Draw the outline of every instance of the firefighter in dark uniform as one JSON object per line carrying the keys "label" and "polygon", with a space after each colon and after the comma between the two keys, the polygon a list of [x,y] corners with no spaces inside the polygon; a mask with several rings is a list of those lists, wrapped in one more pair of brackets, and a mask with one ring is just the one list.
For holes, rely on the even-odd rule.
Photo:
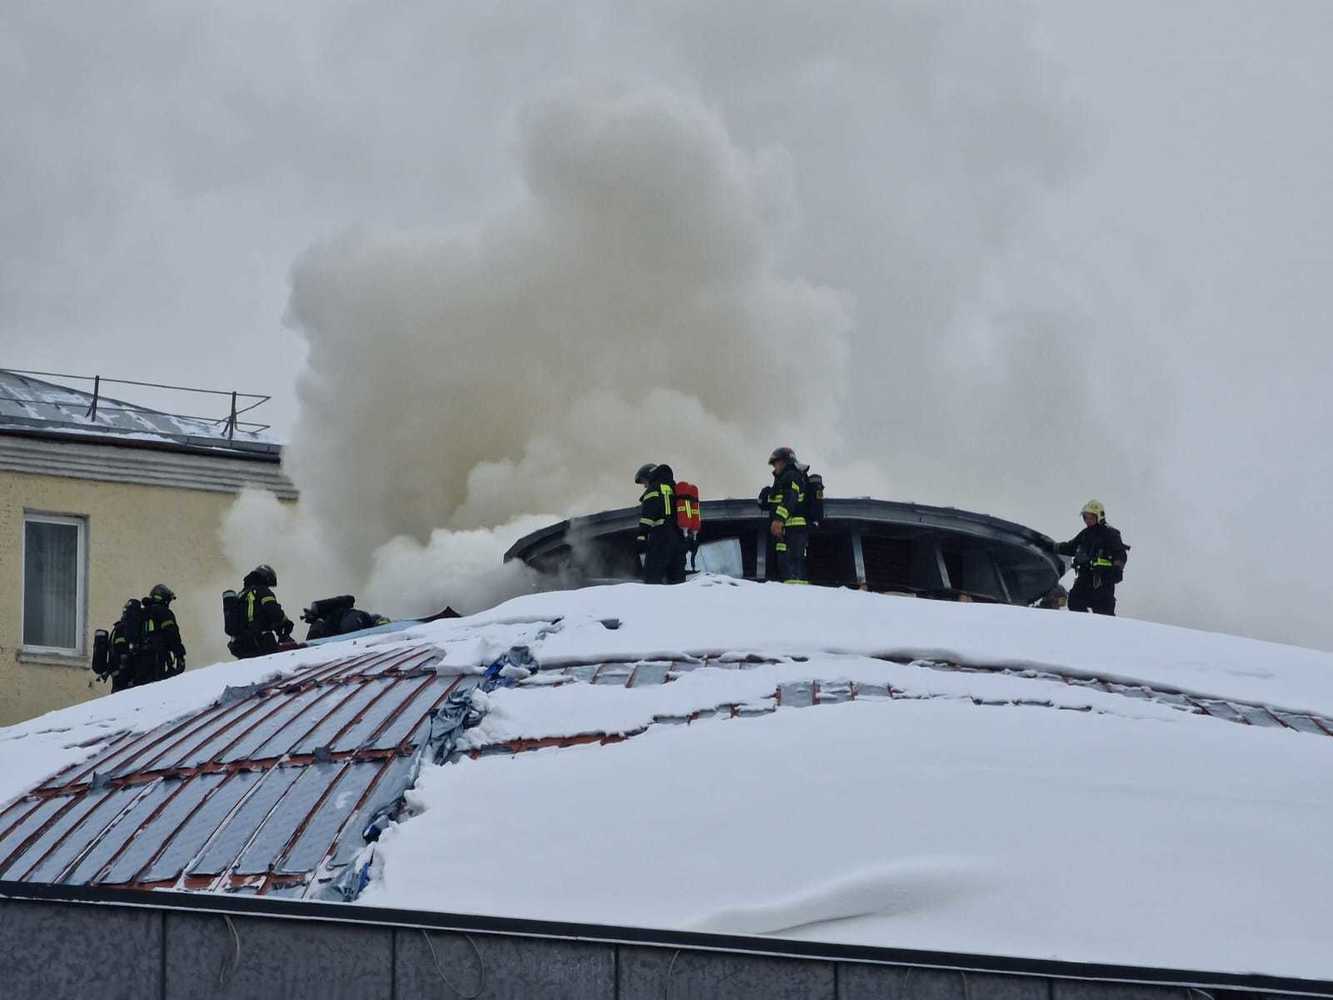
{"label": "firefighter in dark uniform", "polygon": [[640,511],[639,530],[636,542],[637,551],[643,557],[642,578],[645,584],[668,584],[684,582],[685,547],[676,519],[674,489],[674,474],[669,466],[647,463],[639,468],[635,476],[635,482],[644,488],[639,501]]}
{"label": "firefighter in dark uniform", "polygon": [[1115,615],[1115,586],[1122,579],[1128,551],[1119,531],[1107,524],[1104,505],[1096,500],[1091,500],[1082,508],[1081,515],[1085,526],[1074,539],[1057,545],[1060,555],[1072,556],[1076,579],[1068,597],[1068,610],[1108,615]]}
{"label": "firefighter in dark uniform", "polygon": [[770,456],[769,463],[772,468],[774,482],[767,495],[767,504],[770,514],[770,533],[774,539],[779,579],[785,583],[808,584],[806,560],[809,535],[804,467],[798,464],[794,450],[788,447],[778,447]]}
{"label": "firefighter in dark uniform", "polygon": [[1031,605],[1036,608],[1054,610],[1065,610],[1068,605],[1068,592],[1064,586],[1057,582],[1048,592]]}
{"label": "firefighter in dark uniform", "polygon": [[169,607],[175,596],[174,592],[164,584],[157,584],[143,600],[132,599],[126,602],[120,618],[112,628],[109,638],[108,664],[114,692],[151,683],[184,672],[186,652],[174,614]]}
{"label": "firefighter in dark uniform", "polygon": [[133,687],[135,659],[139,643],[142,623],[141,603],[131,599],[124,607],[120,618],[110,630],[109,668],[113,693]]}
{"label": "firefighter in dark uniform", "polygon": [[276,652],[280,643],[289,641],[295,624],[287,618],[272,589],[278,584],[276,574],[270,565],[262,564],[245,576],[239,598],[243,618],[242,633],[229,643],[229,650],[238,658],[250,658]]}
{"label": "firefighter in dark uniform", "polygon": [[311,606],[303,610],[301,620],[309,624],[306,641],[339,636],[390,623],[390,618],[355,608],[355,597],[351,595],[342,595],[313,602]]}
{"label": "firefighter in dark uniform", "polygon": [[186,651],[182,641],[178,624],[169,606],[176,596],[166,584],[156,584],[142,603],[142,638],[139,645],[135,673],[135,685],[142,685],[184,672]]}

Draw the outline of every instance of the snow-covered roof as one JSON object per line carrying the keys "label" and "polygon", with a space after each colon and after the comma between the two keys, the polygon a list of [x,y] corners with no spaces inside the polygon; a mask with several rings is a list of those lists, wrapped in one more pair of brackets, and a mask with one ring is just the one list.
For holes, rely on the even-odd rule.
{"label": "snow-covered roof", "polygon": [[94,414],[93,394],[18,372],[0,369],[0,431],[52,434],[103,439],[125,444],[163,444],[262,456],[275,456],[281,448],[267,433],[240,425],[229,436],[225,420],[172,414],[99,394]]}
{"label": "snow-covered roof", "polygon": [[773,935],[885,946],[1320,977],[1333,967],[1326,945],[1333,888],[1322,845],[1333,814],[1333,654],[1127,620],[705,578],[673,589],[627,585],[533,595],[476,616],[200,670],[0,731],[0,878],[255,892],[431,910]]}

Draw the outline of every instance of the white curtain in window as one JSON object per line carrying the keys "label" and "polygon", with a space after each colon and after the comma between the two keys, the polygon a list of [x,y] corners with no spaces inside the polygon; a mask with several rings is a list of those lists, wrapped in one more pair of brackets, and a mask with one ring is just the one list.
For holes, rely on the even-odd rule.
{"label": "white curtain in window", "polygon": [[25,557],[23,639],[24,645],[74,649],[78,647],[78,525],[28,520],[25,524]]}

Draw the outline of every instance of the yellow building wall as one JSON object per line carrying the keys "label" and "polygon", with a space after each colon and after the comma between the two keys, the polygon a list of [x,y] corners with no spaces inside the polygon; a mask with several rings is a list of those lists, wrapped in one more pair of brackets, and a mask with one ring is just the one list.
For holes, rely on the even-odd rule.
{"label": "yellow building wall", "polygon": [[[192,666],[202,666],[225,654],[219,586],[231,574],[222,553],[219,532],[222,515],[235,498],[231,493],[88,480],[0,471],[0,727],[109,693],[110,685],[97,680],[89,668],[93,629],[112,627],[126,599],[143,596],[157,582],[167,583],[178,594],[175,609]],[[21,652],[23,527],[25,512],[80,516],[87,519],[87,609],[83,664],[75,665]],[[201,611],[211,605],[216,612],[206,617]]]}

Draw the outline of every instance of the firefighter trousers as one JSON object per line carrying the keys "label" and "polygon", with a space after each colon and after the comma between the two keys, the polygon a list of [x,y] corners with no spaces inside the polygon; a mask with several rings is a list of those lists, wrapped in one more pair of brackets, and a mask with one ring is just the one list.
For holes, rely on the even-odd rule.
{"label": "firefighter trousers", "polygon": [[252,658],[267,655],[277,651],[279,647],[278,639],[272,631],[263,631],[261,632],[248,632],[228,643],[228,649],[238,659]]}
{"label": "firefighter trousers", "polygon": [[775,546],[779,579],[786,583],[800,584],[809,583],[806,566],[809,533],[806,527],[788,527]]}
{"label": "firefighter trousers", "polygon": [[672,584],[685,582],[685,547],[679,532],[669,525],[650,530],[648,535],[643,567],[643,582],[649,584]]}
{"label": "firefighter trousers", "polygon": [[1116,607],[1115,584],[1095,572],[1088,572],[1078,576],[1069,594],[1068,607],[1069,611],[1086,612],[1114,616]]}

